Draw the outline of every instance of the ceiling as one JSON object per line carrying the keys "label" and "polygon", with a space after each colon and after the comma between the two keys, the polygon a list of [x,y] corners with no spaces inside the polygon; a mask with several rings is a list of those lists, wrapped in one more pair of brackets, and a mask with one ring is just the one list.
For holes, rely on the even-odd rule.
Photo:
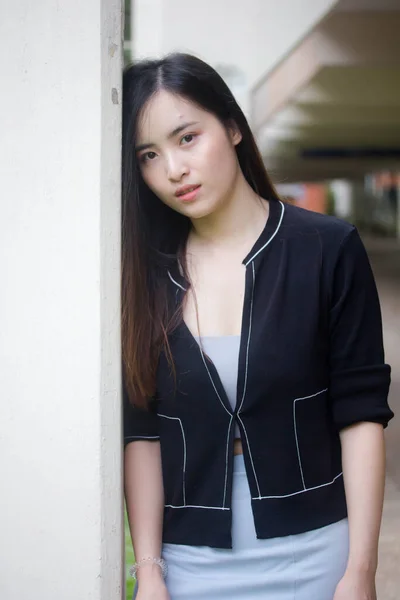
{"label": "ceiling", "polygon": [[[388,61],[382,51],[378,60],[372,63],[370,59],[363,60],[357,55],[357,60],[338,60],[338,64],[329,65],[330,51],[327,52],[327,59],[308,71],[310,77],[297,88],[293,89],[289,70],[279,78],[275,76],[275,82],[279,82],[280,88],[276,92],[283,101],[276,105],[271,102],[271,112],[264,111],[264,122],[256,131],[266,164],[278,180],[293,181],[309,179],[314,180],[341,177],[358,177],[375,169],[388,168],[400,168],[400,26],[394,43],[398,45],[398,54],[394,56],[392,39]],[[341,53],[346,43],[355,57],[354,46],[351,36],[339,49]],[[266,99],[275,92],[273,87],[266,88]],[[371,8],[375,3],[363,0],[363,4]],[[281,92],[283,85],[287,85],[288,96]],[[368,48],[368,56],[374,56],[373,52]],[[343,157],[334,156],[339,150]],[[305,153],[313,155],[306,158]],[[359,44],[356,51],[363,47]],[[296,65],[302,65],[298,59]],[[325,155],[316,157],[316,153]],[[326,156],[326,149],[331,156]]]}
{"label": "ceiling", "polygon": [[388,10],[393,11],[400,11],[400,4],[399,0],[339,0],[335,8],[336,11],[363,11],[367,10],[378,11],[384,11]]}

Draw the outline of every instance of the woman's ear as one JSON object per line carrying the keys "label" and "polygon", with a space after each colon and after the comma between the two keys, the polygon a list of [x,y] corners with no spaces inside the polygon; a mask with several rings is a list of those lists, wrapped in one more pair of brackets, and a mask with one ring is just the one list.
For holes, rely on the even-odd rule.
{"label": "woman's ear", "polygon": [[233,120],[229,125],[229,133],[231,141],[234,146],[238,145],[242,140],[242,135],[237,125]]}

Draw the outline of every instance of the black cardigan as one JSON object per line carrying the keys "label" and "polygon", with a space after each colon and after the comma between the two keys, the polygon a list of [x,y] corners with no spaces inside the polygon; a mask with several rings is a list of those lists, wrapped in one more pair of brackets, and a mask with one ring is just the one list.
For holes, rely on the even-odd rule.
{"label": "black cardigan", "polygon": [[[232,409],[213,363],[205,357],[185,324],[181,324],[169,337],[176,370],[176,387],[165,355],[161,354],[157,377],[157,395],[150,412],[133,408],[125,399],[124,444],[137,440],[160,440],[165,498],[163,542],[231,548],[233,449],[235,423],[239,424],[257,538],[267,538],[296,534],[330,524],[347,516],[341,461],[339,430],[356,422],[371,421],[386,425],[393,415],[387,403],[391,369],[384,361],[380,307],[374,280],[364,247],[355,228],[346,222],[270,200],[270,214],[264,230],[244,261],[246,277],[238,376],[236,409]],[[179,298],[189,286],[177,269],[168,271],[168,277]]]}

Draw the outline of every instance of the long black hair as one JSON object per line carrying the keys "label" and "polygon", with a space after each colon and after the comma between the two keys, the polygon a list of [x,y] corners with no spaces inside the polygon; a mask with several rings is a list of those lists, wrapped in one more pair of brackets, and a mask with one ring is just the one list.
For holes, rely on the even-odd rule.
{"label": "long black hair", "polygon": [[122,355],[124,386],[131,402],[140,407],[148,407],[148,399],[155,394],[156,371],[160,352],[164,349],[172,364],[167,335],[179,323],[180,309],[172,310],[166,268],[178,260],[187,278],[184,252],[191,225],[189,218],[170,208],[160,201],[143,181],[135,151],[138,121],[147,102],[161,89],[183,97],[216,116],[227,129],[236,125],[242,136],[240,143],[235,146],[240,167],[248,183],[260,197],[273,201],[279,198],[266,172],[263,161],[245,116],[222,77],[210,66],[198,58],[187,54],[176,53],[159,60],[147,60],[126,67],[123,77],[122,177],[122,283],[121,287]]}

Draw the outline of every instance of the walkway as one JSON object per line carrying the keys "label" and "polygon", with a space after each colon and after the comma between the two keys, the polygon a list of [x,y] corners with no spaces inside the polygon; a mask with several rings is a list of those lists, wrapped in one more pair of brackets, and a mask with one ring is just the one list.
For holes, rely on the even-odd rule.
{"label": "walkway", "polygon": [[398,600],[400,596],[400,243],[384,240],[380,241],[364,240],[367,246],[379,289],[383,316],[386,357],[387,362],[392,365],[392,383],[389,401],[391,408],[395,413],[395,417],[390,423],[386,431],[387,453],[387,473],[386,494],[380,544],[380,554],[377,581],[377,592],[378,600]]}

